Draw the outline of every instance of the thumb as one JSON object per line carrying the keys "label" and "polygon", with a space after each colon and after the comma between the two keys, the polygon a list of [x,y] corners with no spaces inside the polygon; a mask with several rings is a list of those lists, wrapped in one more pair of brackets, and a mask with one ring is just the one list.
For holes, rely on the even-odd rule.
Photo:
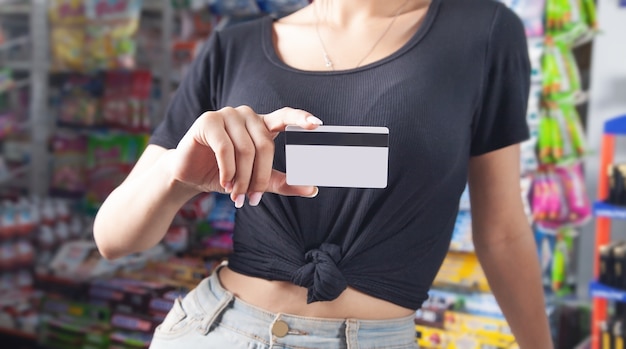
{"label": "thumb", "polygon": [[288,185],[286,181],[286,174],[277,170],[273,170],[271,175],[267,192],[271,192],[277,194],[285,196],[298,196],[310,198],[314,198],[318,195],[319,189],[314,186],[296,186]]}

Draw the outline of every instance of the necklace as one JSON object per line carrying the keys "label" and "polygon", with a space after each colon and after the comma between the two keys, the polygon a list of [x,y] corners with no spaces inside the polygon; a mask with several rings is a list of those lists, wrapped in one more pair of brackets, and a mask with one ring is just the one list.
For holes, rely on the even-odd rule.
{"label": "necklace", "polygon": [[[374,50],[382,40],[389,31],[403,9],[410,0],[406,0],[396,11],[392,19],[389,24],[372,46],[367,52],[358,62],[355,68],[360,67],[363,62]],[[320,20],[316,5],[314,3],[313,5],[316,19],[315,26],[317,36],[319,41],[322,48],[322,52],[324,61],[326,67],[334,71],[334,65],[328,54],[328,51],[323,40],[319,30],[319,24]]]}

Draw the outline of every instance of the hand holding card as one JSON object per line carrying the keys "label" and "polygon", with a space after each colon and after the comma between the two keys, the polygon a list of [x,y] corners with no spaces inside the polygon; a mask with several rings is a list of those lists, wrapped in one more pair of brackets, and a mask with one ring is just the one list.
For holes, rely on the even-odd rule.
{"label": "hand holding card", "polygon": [[385,127],[339,126],[320,126],[313,130],[308,130],[295,126],[287,126],[286,131],[286,180],[289,185],[311,185],[325,187],[381,188],[387,187],[388,167],[388,152],[389,130]]}

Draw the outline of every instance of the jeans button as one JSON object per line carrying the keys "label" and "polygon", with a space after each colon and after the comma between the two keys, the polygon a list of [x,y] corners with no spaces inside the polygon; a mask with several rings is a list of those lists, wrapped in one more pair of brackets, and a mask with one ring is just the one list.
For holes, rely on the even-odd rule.
{"label": "jeans button", "polygon": [[289,331],[289,327],[287,323],[286,322],[281,320],[276,320],[272,326],[271,331],[273,335],[280,338],[285,337]]}

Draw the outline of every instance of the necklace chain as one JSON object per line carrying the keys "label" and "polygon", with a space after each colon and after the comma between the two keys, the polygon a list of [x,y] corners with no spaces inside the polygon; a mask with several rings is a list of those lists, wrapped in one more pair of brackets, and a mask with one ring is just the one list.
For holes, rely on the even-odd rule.
{"label": "necklace chain", "polygon": [[[371,55],[371,54],[386,35],[389,31],[398,17],[402,10],[410,0],[406,0],[397,10],[389,24],[372,46],[367,52],[358,62],[355,68],[360,67],[367,57]],[[320,33],[319,26],[320,19],[318,14],[317,7],[314,2],[313,4],[316,20],[315,25],[316,33],[323,51],[322,53],[325,64],[326,67],[332,70],[335,70],[334,65],[328,54],[328,51]]]}

